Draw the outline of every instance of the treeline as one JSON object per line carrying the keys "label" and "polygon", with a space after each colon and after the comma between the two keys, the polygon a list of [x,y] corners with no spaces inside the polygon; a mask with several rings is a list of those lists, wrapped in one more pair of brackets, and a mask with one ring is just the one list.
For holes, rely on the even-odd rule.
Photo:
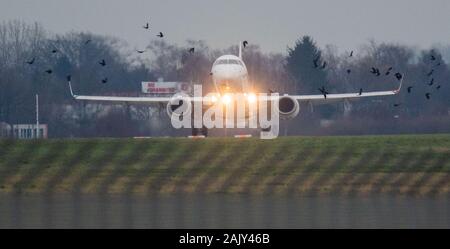
{"label": "treeline", "polygon": [[[210,71],[212,64],[217,57],[226,53],[237,53],[237,45],[224,49],[212,49],[203,41],[188,40],[184,45],[176,45],[165,39],[149,40],[144,53],[139,53],[124,41],[116,38],[81,32],[70,32],[62,35],[49,33],[40,24],[29,24],[18,21],[0,23],[0,121],[12,124],[34,122],[35,111],[34,96],[39,93],[41,103],[40,110],[41,122],[48,124],[50,137],[133,136],[156,136],[190,133],[171,129],[163,106],[132,106],[120,105],[108,106],[72,101],[65,78],[71,74],[74,90],[80,94],[102,94],[139,95],[141,81],[153,81],[161,77],[168,81],[182,81],[202,83],[205,91],[212,91]],[[420,50],[403,45],[371,42],[357,49],[340,53],[332,45],[319,49],[311,37],[303,36],[283,54],[263,52],[255,42],[246,47],[243,54],[251,81],[259,92],[275,91],[292,94],[319,94],[318,88],[324,87],[331,93],[380,90],[396,88],[399,84],[394,75],[397,71],[404,76],[404,86],[399,96],[360,100],[348,103],[344,102],[318,106],[303,105],[300,116],[282,125],[286,134],[354,134],[377,133],[450,132],[450,120],[449,116],[450,100],[449,67],[440,52],[446,49]],[[370,73],[373,66],[381,71],[379,76]],[[196,48],[194,54],[187,51],[192,47]],[[98,63],[103,60],[107,63],[104,67]]]}

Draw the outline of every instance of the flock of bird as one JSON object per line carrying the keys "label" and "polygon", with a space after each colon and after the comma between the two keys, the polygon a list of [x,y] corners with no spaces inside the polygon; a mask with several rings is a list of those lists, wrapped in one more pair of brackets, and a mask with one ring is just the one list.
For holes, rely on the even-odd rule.
{"label": "flock of bird", "polygon": [[[326,60],[319,64],[320,56],[313,59],[313,67],[321,70],[325,70],[327,66]],[[436,71],[433,67],[430,72],[426,76],[431,78],[427,86],[432,86],[435,82],[434,83],[433,73]],[[371,67],[370,73],[378,77],[382,74],[379,68],[375,67]],[[329,93],[323,85],[321,88],[318,88],[319,91],[324,97],[326,99]],[[431,51],[430,58],[430,62],[436,62],[438,58],[434,55],[434,51]],[[401,81],[403,77],[402,73],[396,72],[394,75],[397,80]],[[384,73],[385,76],[389,76],[394,68],[390,66]],[[101,59],[98,63],[102,68],[107,66],[105,59]],[[31,58],[33,59],[25,62],[29,65],[33,65],[36,61],[36,57]],[[142,28],[146,30],[150,30],[150,24],[147,22]],[[106,84],[108,81],[108,77],[101,78],[101,83]],[[431,93],[426,91],[425,95],[426,99],[431,99]],[[191,54],[195,52],[195,48],[193,46],[187,50]],[[53,54],[60,52],[57,48],[53,48],[50,52]],[[51,68],[43,71],[48,74],[52,74],[53,70]],[[159,32],[156,36],[160,38],[164,37],[164,32]],[[412,92],[413,86],[407,86],[407,92],[410,93]],[[242,44],[245,49],[248,45],[248,41],[243,41]],[[89,39],[84,42],[85,47],[93,40]],[[146,52],[146,50],[136,50],[137,53],[142,54]],[[350,59],[354,55],[354,51],[351,51],[349,55]],[[437,62],[434,67],[440,66],[442,62]],[[359,95],[362,95],[364,89],[360,88]],[[349,74],[352,72],[350,68],[345,71]],[[71,75],[67,75],[67,80],[70,81],[71,79]],[[399,102],[393,105],[397,107],[401,105]],[[439,85],[435,87],[438,90],[442,87]]]}
{"label": "flock of bird", "polygon": [[[98,63],[101,67],[106,67],[107,63],[105,59],[101,59]],[[36,60],[36,57],[33,57],[32,59],[25,62],[27,64],[31,66],[31,65],[35,64]],[[57,48],[54,48],[50,51],[52,55],[60,52]],[[51,74],[53,73],[53,69],[50,68],[46,70],[45,69],[44,73]],[[105,77],[101,79],[101,83],[106,84],[108,81],[108,77]],[[144,29],[149,30],[150,30],[150,24],[147,22],[143,27]],[[160,38],[164,38],[164,34],[163,32],[159,32],[156,36]],[[86,47],[93,40],[89,39],[83,42]],[[147,52],[144,50],[136,50],[137,53],[141,54]],[[71,79],[71,75],[67,75],[66,78],[69,82]],[[194,53],[194,48],[190,48],[189,51],[190,53]]]}
{"label": "flock of bird", "polygon": [[[320,56],[313,59],[313,67],[317,69],[321,69],[322,70],[326,68],[328,62],[324,61],[321,66],[319,64]],[[435,68],[433,68],[425,75],[430,78],[428,86],[432,86],[435,82],[433,75],[435,71]],[[381,76],[382,74],[379,68],[375,67],[371,67],[369,72],[377,77]],[[329,93],[323,85],[321,88],[318,88],[319,91],[324,97],[326,99]],[[432,50],[429,58],[432,63],[437,61],[436,57],[433,50]],[[389,76],[394,68],[389,66],[384,73],[385,76]],[[397,80],[400,81],[402,80],[403,76],[400,72],[396,72],[394,75]],[[426,92],[424,96],[427,100],[431,99],[431,92]],[[407,92],[410,93],[412,92],[413,86],[407,86]],[[438,67],[442,64],[439,60],[433,67]],[[349,57],[353,57],[354,51],[350,51]],[[395,103],[393,107],[397,107],[401,105],[401,103]],[[359,95],[362,95],[364,89],[360,88]],[[439,90],[441,87],[441,85],[437,85],[435,90]],[[349,74],[352,72],[350,68],[345,71]]]}

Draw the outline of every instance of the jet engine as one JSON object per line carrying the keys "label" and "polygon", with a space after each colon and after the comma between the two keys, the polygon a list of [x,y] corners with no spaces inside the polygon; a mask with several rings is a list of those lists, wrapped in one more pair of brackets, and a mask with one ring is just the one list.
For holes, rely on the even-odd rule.
{"label": "jet engine", "polygon": [[300,106],[297,100],[289,96],[281,96],[279,99],[279,103],[278,107],[280,116],[280,118],[286,120],[295,118],[299,113],[300,109]]}

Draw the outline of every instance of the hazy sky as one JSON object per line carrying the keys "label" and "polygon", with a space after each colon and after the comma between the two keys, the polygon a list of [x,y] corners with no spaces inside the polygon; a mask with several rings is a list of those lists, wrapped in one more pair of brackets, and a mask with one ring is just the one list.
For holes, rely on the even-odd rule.
{"label": "hazy sky", "polygon": [[[287,45],[291,46],[299,36],[306,34],[313,36],[320,46],[327,44],[337,45],[340,51],[353,49],[373,38],[377,41],[398,42],[421,47],[427,47],[437,43],[450,44],[450,0],[444,0],[281,0],[274,1],[264,0],[160,0],[0,0],[0,20],[19,19],[29,22],[39,22],[50,31],[60,33],[71,31],[89,31],[96,33],[116,36],[125,40],[132,46],[140,47],[147,43],[149,39],[156,39],[156,33],[160,31],[164,32],[168,41],[182,44],[186,39],[205,40],[214,48],[224,48],[243,40],[259,44],[264,51],[285,52]],[[141,28],[146,21],[150,21],[151,33]]]}

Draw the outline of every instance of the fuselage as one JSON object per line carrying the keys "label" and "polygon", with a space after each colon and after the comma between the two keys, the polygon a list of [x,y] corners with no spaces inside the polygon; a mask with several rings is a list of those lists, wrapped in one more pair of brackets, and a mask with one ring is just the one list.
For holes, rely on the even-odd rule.
{"label": "fuselage", "polygon": [[223,55],[216,60],[213,65],[211,70],[213,82],[217,91],[220,93],[232,92],[234,93],[241,92],[245,92],[249,91],[248,80],[248,72],[244,62],[240,57],[233,55]]}

